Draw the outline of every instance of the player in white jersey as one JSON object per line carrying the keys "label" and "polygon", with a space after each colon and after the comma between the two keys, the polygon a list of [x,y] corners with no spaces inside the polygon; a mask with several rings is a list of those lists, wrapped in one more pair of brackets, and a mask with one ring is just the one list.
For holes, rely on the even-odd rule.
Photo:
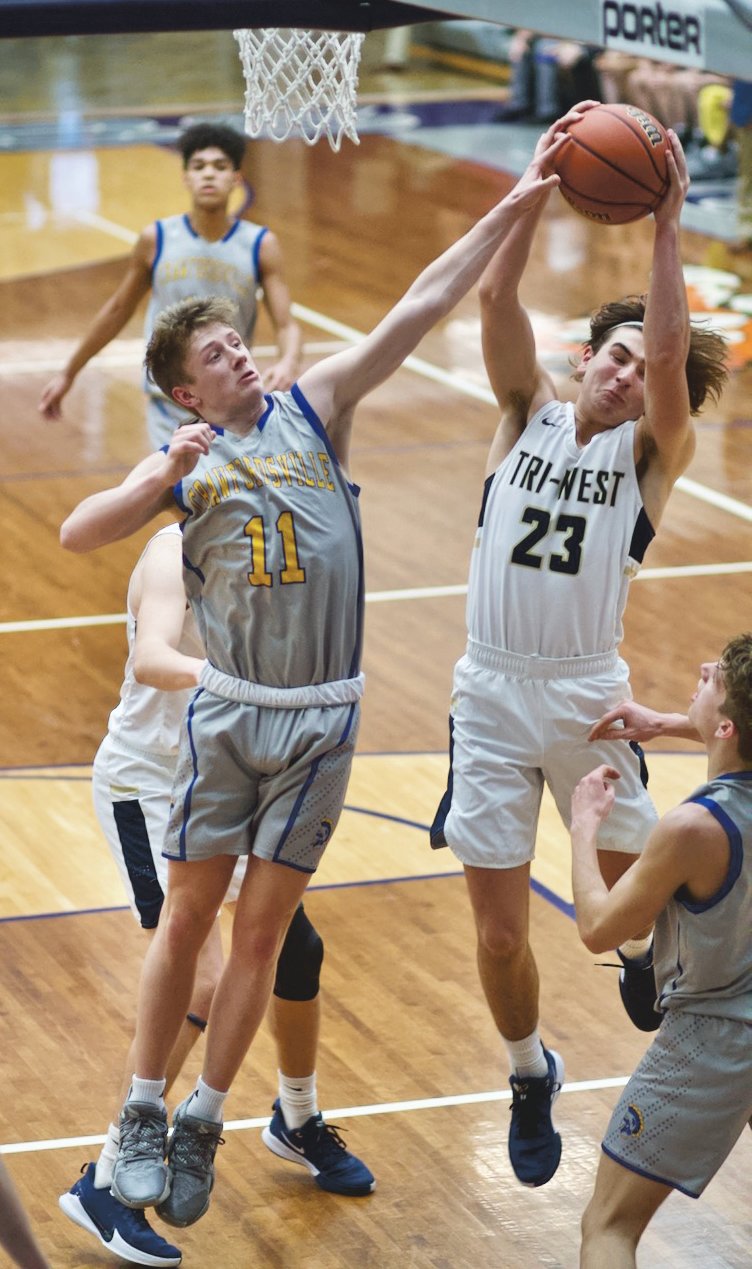
{"label": "player in white jersey", "polygon": [[596,858],[600,827],[608,818],[619,786],[621,762],[599,767],[580,781],[572,797],[572,877],[578,929],[589,951],[600,954],[655,921],[655,968],[663,1019],[658,1034],[624,1089],[605,1134],[594,1194],[583,1220],[582,1269],[598,1269],[605,1264],[634,1267],[637,1244],[650,1219],[673,1189],[698,1198],[752,1118],[752,707],[752,633],[731,639],[717,662],[703,664],[687,716],[658,714],[627,700],[607,713],[590,733],[597,739],[631,738],[645,741],[655,736],[688,736],[703,741],[708,755],[708,782],[663,818],[650,835],[642,854],[609,892]]}
{"label": "player in white jersey", "polygon": [[[226,125],[208,122],[191,126],[177,140],[184,168],[184,182],[192,200],[189,212],[150,223],[141,232],[131,254],[124,278],[99,312],[63,370],[44,387],[38,408],[48,418],[60,418],[62,400],[85,365],[121,331],[147,293],[150,297],[144,333],[148,341],[157,314],[175,302],[194,296],[223,295],[237,306],[236,323],[248,347],[253,342],[259,289],[274,328],[280,358],[263,373],[266,390],[289,389],[299,369],[301,345],[300,328],[292,316],[281,247],[275,233],[229,213],[229,200],[242,179],[241,168],[246,148],[246,138]],[[147,381],[147,430],[152,449],[167,444],[175,427],[193,417]]]}
{"label": "player in white jersey", "polygon": [[[184,724],[168,841],[170,876],[164,916],[145,962],[137,1029],[136,1072],[121,1117],[121,1150],[112,1182],[120,1199],[137,1208],[156,1203],[162,1215],[174,1224],[191,1224],[208,1209],[224,1100],[266,1008],[281,936],[334,829],[341,809],[357,732],[364,586],[356,488],[347,474],[353,415],[358,401],[394,373],[420,340],[472,287],[506,235],[558,180],[551,165],[565,138],[549,139],[505,198],[427,268],[370,334],[352,347],[307,369],[291,392],[265,397],[258,372],[221,302],[187,302],[161,315],[147,351],[148,370],[164,392],[207,422],[178,428],[167,450],[145,459],[120,486],[86,498],[61,527],[62,545],[86,551],[134,532],[163,510],[185,508],[185,574],[210,664]],[[232,950],[212,1004],[204,1069],[195,1094],[176,1110],[167,1168],[163,1162],[167,1133],[163,1092],[167,1057],[191,993],[196,953],[223,897],[238,854],[249,854],[237,905]],[[222,798],[216,797],[216,774],[222,773]]]}
{"label": "player in white jersey", "polygon": [[[563,1060],[545,1048],[538,1033],[538,974],[529,940],[529,882],[543,785],[547,783],[567,823],[571,789],[580,777],[613,754],[609,747],[594,753],[586,738],[592,722],[628,693],[628,670],[618,654],[627,589],[661,517],[673,484],[689,462],[695,446],[690,416],[723,381],[724,340],[710,332],[690,328],[679,250],[679,218],[688,183],[683,152],[673,133],[669,155],[670,188],[655,216],[653,264],[648,295],[604,305],[591,321],[591,335],[574,374],[581,384],[575,404],[560,403],[553,380],[537,360],[531,323],[517,296],[543,204],[533,206],[502,245],[481,280],[482,339],[486,367],[502,416],[490,449],[467,600],[468,643],[454,673],[450,782],[431,831],[433,845],[448,845],[464,866],[477,932],[479,973],[490,1011],[508,1051],[513,1095],[509,1137],[510,1161],[519,1180],[532,1187],[548,1183],[558,1167],[562,1142],[551,1121],[551,1107],[563,1080]],[[656,820],[643,783],[640,753],[625,761],[614,810],[599,839],[601,865],[610,884],[631,864]],[[648,994],[654,982],[640,962],[623,987],[631,1017],[652,1027],[654,995],[633,1002],[632,976]],[[620,950],[628,960],[648,953],[650,930]],[[561,125],[557,124],[538,143],[545,146]]]}
{"label": "player in white jersey", "polygon": [[[132,572],[127,595],[127,657],[119,704],[111,713],[107,733],[94,759],[92,788],[96,814],[116,864],[134,914],[151,938],[156,928],[167,888],[168,861],[160,854],[168,819],[181,723],[197,685],[206,658],[183,587],[181,530],[176,523],[159,530],[146,546]],[[319,979],[324,947],[301,904],[295,913],[282,945],[270,1007],[270,1020],[278,1051],[279,1096],[262,1139],[276,1155],[306,1167],[323,1190],[348,1196],[363,1196],[374,1188],[374,1177],[361,1161],[347,1151],[337,1131],[323,1121],[317,1101],[316,1060],[320,1016]],[[99,1160],[85,1167],[84,1175],[59,1201],[68,1216],[123,1259],[166,1266],[180,1264],[180,1252],[150,1228],[143,1213],[126,1208],[109,1192],[119,1141],[119,1128],[112,1122]],[[205,1025],[223,961],[219,924],[216,920],[198,957],[196,979],[188,1013],[170,1057],[166,1088],[174,1082]],[[235,901],[245,872],[245,859],[239,859],[224,901]],[[127,1092],[133,1063],[129,1054],[121,1102]]]}

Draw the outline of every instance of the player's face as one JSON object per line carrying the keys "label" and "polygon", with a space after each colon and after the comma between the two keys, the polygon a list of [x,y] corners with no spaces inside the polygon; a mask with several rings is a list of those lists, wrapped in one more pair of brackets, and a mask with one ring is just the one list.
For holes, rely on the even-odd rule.
{"label": "player's face", "polygon": [[240,174],[233,166],[229,157],[219,147],[209,147],[192,153],[184,172],[184,183],[189,191],[194,206],[207,210],[225,206],[232,190],[240,179]]}
{"label": "player's face", "polygon": [[580,365],[583,375],[579,401],[591,417],[603,426],[614,427],[626,421],[639,419],[644,411],[644,383],[645,369],[643,335],[641,330],[633,327],[618,327],[595,354],[587,349]]}
{"label": "player's face", "polygon": [[692,696],[688,713],[690,720],[703,737],[713,734],[722,716],[722,709],[725,699],[725,689],[722,672],[717,662],[701,664],[700,677],[695,691]]}
{"label": "player's face", "polygon": [[261,378],[249,352],[236,330],[223,324],[215,324],[198,330],[194,336],[185,361],[187,389],[191,400],[183,402],[210,423],[222,424],[237,419],[254,421],[265,408]]}

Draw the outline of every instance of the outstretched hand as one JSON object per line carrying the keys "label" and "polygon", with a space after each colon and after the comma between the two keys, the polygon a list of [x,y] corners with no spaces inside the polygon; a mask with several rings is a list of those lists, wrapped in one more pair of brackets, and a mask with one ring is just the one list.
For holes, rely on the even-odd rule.
{"label": "outstretched hand", "polygon": [[630,699],[623,701],[602,716],[592,728],[588,736],[590,742],[598,740],[648,741],[658,735],[660,729],[658,723],[660,717],[656,712]]}
{"label": "outstretched hand", "polygon": [[612,808],[615,798],[614,782],[621,778],[616,769],[606,765],[601,765],[581,779],[572,793],[572,821],[586,817],[594,817],[600,824],[606,819]]}
{"label": "outstretched hand", "polygon": [[569,125],[581,118],[586,111],[601,103],[593,100],[588,100],[579,103],[548,127],[541,135],[536,144],[532,159],[510,196],[525,206],[535,203],[561,182],[555,170],[555,160],[561,149],[569,143],[570,139],[567,129]]}

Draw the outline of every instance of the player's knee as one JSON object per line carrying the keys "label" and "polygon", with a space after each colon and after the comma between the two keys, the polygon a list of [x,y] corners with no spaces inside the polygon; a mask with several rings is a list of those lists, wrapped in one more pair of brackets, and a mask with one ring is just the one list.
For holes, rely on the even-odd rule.
{"label": "player's knee", "polygon": [[505,920],[496,913],[486,919],[477,921],[478,942],[482,953],[496,961],[502,962],[511,961],[526,953],[528,945],[528,927],[515,919]]}
{"label": "player's knee", "polygon": [[324,953],[323,941],[300,904],[290,924],[277,964],[274,994],[281,999],[296,1001],[313,1000],[319,993],[320,974]]}

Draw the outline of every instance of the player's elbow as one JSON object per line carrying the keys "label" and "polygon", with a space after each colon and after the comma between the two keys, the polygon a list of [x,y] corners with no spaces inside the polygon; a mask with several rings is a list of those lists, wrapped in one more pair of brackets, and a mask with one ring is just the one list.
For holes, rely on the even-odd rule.
{"label": "player's elbow", "polygon": [[583,943],[588,951],[592,954],[602,954],[613,949],[613,941],[610,937],[607,930],[597,921],[581,917],[578,913],[577,918],[578,932]]}
{"label": "player's elbow", "polygon": [[82,527],[77,521],[74,515],[66,519],[61,526],[59,534],[60,545],[64,549],[76,553],[85,553],[93,548]]}

